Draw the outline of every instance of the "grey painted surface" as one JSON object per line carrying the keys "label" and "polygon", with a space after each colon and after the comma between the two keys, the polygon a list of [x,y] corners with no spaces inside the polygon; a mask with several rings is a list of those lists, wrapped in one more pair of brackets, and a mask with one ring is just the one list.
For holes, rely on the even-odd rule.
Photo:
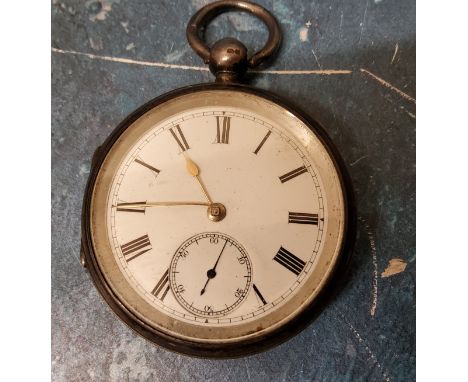
{"label": "grey painted surface", "polygon": [[[387,0],[259,1],[276,15],[285,33],[282,49],[270,70],[325,69],[350,69],[351,75],[258,75],[251,80],[253,85],[273,91],[293,101],[323,123],[347,163],[356,191],[359,216],[358,239],[348,284],[316,321],[299,335],[273,350],[243,359],[217,361],[195,359],[171,353],[140,338],[114,316],[95,290],[88,275],[79,264],[80,212],[82,196],[93,151],[128,113],[152,98],[176,87],[212,80],[208,72],[120,63],[74,54],[69,51],[151,62],[203,66],[201,60],[190,49],[185,39],[185,27],[189,18],[205,1],[56,1],[52,2],[52,46],[67,53],[52,52],[52,206],[52,377],[54,381],[205,381],[382,381],[411,381],[415,379],[415,116],[415,3],[411,0],[395,2]],[[266,30],[250,16],[235,14],[219,17],[207,30],[207,39],[211,42],[222,36],[233,35],[244,41],[249,48],[259,48],[266,37]],[[406,271],[384,279],[381,274],[392,258],[400,258],[407,263]],[[363,68],[394,86],[386,86],[365,72]]]}

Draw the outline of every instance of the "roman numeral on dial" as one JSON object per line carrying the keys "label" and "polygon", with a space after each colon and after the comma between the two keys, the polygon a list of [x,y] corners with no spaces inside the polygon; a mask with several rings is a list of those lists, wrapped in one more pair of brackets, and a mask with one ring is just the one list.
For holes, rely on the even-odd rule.
{"label": "roman numeral on dial", "polygon": [[[226,117],[216,116],[217,130],[216,144],[217,143],[228,144],[229,142],[230,123],[231,117]],[[221,127],[221,123],[222,125],[222,130]]]}
{"label": "roman numeral on dial", "polygon": [[141,255],[151,250],[151,244],[147,234],[129,242],[121,246],[121,250],[127,262],[132,260]]}
{"label": "roman numeral on dial", "polygon": [[297,275],[299,275],[305,266],[305,262],[281,246],[278,252],[273,259],[280,264],[290,271]]}
{"label": "roman numeral on dial", "polygon": [[289,216],[288,223],[303,224],[319,225],[318,224],[318,214],[304,213],[293,212],[289,212]]}
{"label": "roman numeral on dial", "polygon": [[302,166],[289,172],[279,177],[279,178],[282,184],[302,174],[307,172],[307,168],[304,166]]}
{"label": "roman numeral on dial", "polygon": [[176,126],[170,129],[170,131],[172,135],[176,141],[182,151],[183,152],[189,149],[190,148],[184,135],[179,125],[176,125]]}
{"label": "roman numeral on dial", "polygon": [[260,300],[263,304],[264,305],[268,304],[267,303],[266,301],[260,292],[258,288],[254,283],[253,285],[253,289],[255,293]]}
{"label": "roman numeral on dial", "polygon": [[129,212],[142,213],[144,214],[146,210],[145,207],[138,208],[132,207],[127,207],[128,205],[132,205],[142,203],[140,204],[144,205],[147,203],[145,202],[138,202],[134,203],[117,203],[117,209],[115,210],[122,212]]}
{"label": "roman numeral on dial", "polygon": [[268,131],[267,133],[259,144],[254,152],[254,154],[256,154],[257,155],[260,150],[270,135],[271,133],[271,131]]}
{"label": "roman numeral on dial", "polygon": [[170,270],[166,270],[166,271],[156,285],[152,291],[151,294],[163,301],[167,294],[170,288],[168,275]]}
{"label": "roman numeral on dial", "polygon": [[137,158],[137,159],[134,160],[134,162],[139,164],[147,168],[156,174],[156,175],[159,174],[160,170],[152,166]]}
{"label": "roman numeral on dial", "polygon": [[145,209],[129,208],[119,207],[118,206],[116,210],[120,212],[128,212],[143,213],[143,214],[145,213]]}

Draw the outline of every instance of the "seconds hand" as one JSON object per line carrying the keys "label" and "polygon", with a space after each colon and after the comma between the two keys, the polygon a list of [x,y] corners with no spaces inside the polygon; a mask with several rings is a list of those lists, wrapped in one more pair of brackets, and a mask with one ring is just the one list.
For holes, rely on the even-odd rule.
{"label": "seconds hand", "polygon": [[226,246],[228,241],[226,240],[224,245],[213,268],[207,271],[207,276],[208,278],[203,288],[200,293],[200,295],[203,295],[207,286],[209,281],[216,276],[216,272],[215,270],[217,265],[224,250]]}

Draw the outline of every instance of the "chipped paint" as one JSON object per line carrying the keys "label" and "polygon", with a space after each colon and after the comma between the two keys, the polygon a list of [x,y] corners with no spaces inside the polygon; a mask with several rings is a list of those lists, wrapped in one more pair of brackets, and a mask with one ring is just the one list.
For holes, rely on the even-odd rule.
{"label": "chipped paint", "polygon": [[129,27],[128,29],[129,22],[120,22],[120,24],[128,35],[129,32]]}
{"label": "chipped paint", "polygon": [[389,264],[386,269],[382,272],[381,277],[389,277],[394,275],[405,271],[407,264],[404,260],[398,258],[394,258],[389,261]]}
{"label": "chipped paint", "polygon": [[164,56],[165,61],[171,63],[179,61],[185,54],[187,52],[187,48],[179,50],[176,50]]}
{"label": "chipped paint", "polygon": [[99,37],[90,37],[89,39],[90,45],[92,49],[98,51],[103,49],[103,43],[101,38]]}
{"label": "chipped paint", "polygon": [[302,42],[304,42],[308,41],[308,28],[306,27],[302,27],[299,31],[299,37]]}
{"label": "chipped paint", "polygon": [[256,81],[256,85],[264,89],[269,89],[271,85],[271,81],[270,81],[269,77],[261,77]]}
{"label": "chipped paint", "polygon": [[89,164],[85,163],[79,166],[79,175],[82,176],[89,174],[90,170],[90,168]]}
{"label": "chipped paint", "polygon": [[93,21],[104,21],[109,13],[112,9],[112,5],[119,2],[121,0],[88,0],[85,4],[86,8],[92,13],[89,17],[89,20]]}
{"label": "chipped paint", "polygon": [[245,17],[245,15],[241,14],[232,13],[227,15],[227,18],[232,25],[236,31],[241,32],[254,32],[252,31],[260,32],[264,29],[262,23],[258,23],[256,19],[252,17]]}
{"label": "chipped paint", "polygon": [[200,8],[201,8],[209,3],[209,0],[191,0],[192,5],[198,10]]}
{"label": "chipped paint", "polygon": [[138,337],[126,338],[117,342],[117,346],[115,347],[110,355],[112,357],[112,361],[109,366],[109,380],[114,381],[121,380],[122,370],[126,370],[126,374],[127,380],[135,381],[138,380],[155,380],[158,371],[149,366],[145,356],[145,342],[140,340]]}

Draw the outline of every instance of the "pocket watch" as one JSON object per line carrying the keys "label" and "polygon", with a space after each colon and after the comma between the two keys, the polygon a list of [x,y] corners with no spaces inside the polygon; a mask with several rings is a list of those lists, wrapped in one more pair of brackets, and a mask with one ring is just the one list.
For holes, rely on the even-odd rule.
{"label": "pocket watch", "polygon": [[[273,55],[280,45],[281,35],[278,23],[266,9],[249,1],[216,1],[200,9],[189,22],[187,29],[188,43],[202,58],[216,78],[216,82],[185,87],[155,98],[128,116],[95,152],[83,202],[81,260],[101,295],[118,317],[143,337],[170,350],[201,357],[236,357],[261,351],[285,340],[300,331],[320,312],[340,281],[350,256],[355,229],[351,187],[341,159],[321,125],[273,93],[240,84],[243,74]],[[198,33],[216,15],[233,9],[249,12],[264,22],[270,32],[265,48],[249,57],[245,45],[233,38],[221,39],[208,48]]]}

